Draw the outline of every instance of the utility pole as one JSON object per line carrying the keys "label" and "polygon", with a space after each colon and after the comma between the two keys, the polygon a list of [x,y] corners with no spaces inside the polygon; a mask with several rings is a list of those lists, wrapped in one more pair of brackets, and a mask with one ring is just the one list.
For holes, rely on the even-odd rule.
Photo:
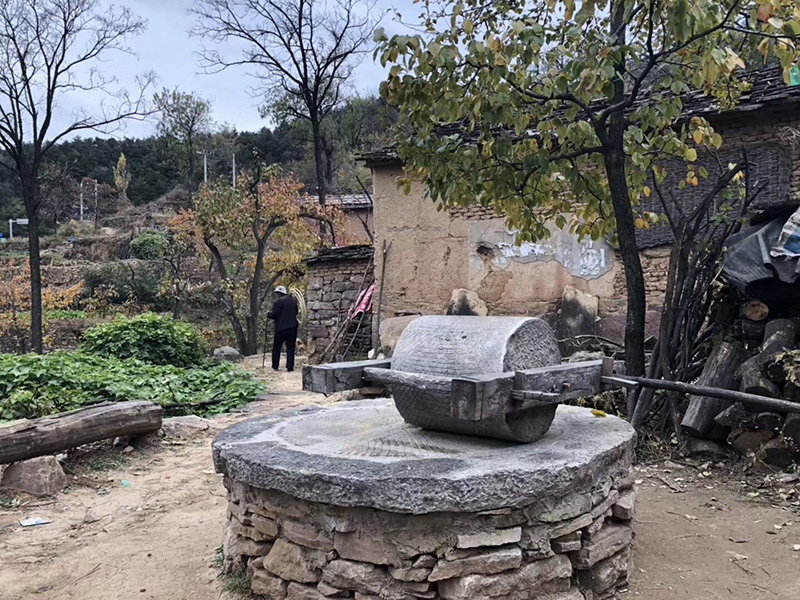
{"label": "utility pole", "polygon": [[207,184],[208,182],[208,169],[207,160],[208,154],[207,150],[203,150],[201,151],[197,151],[197,154],[199,154],[203,156],[204,177],[204,183]]}
{"label": "utility pole", "polygon": [[94,228],[96,232],[98,225],[98,182],[95,178],[94,183]]}
{"label": "utility pole", "polygon": [[236,188],[236,158],[235,151],[232,155],[232,184],[234,191]]}

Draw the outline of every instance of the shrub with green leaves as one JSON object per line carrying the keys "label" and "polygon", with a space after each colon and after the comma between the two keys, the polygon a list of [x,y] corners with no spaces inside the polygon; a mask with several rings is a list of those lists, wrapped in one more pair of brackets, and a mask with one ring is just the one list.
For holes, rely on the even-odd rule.
{"label": "shrub with green leaves", "polygon": [[206,415],[225,412],[252,400],[263,391],[263,386],[255,380],[251,374],[230,363],[216,364],[210,362],[202,366],[190,368],[152,365],[133,359],[123,360],[81,352],[58,351],[46,355],[28,354],[0,354],[0,420],[37,417],[74,409],[84,405],[105,400],[114,401],[145,400],[161,404],[169,414],[192,413]]}
{"label": "shrub with green leaves", "polygon": [[87,270],[84,274],[85,294],[91,298],[99,287],[113,288],[116,293],[114,303],[121,304],[129,300],[134,300],[142,304],[159,306],[163,303],[159,297],[161,283],[158,269],[152,264],[134,264],[119,261],[104,264],[98,268]]}
{"label": "shrub with green leaves", "polygon": [[200,335],[190,324],[174,320],[167,316],[161,316],[154,313],[146,313],[130,318],[120,315],[110,323],[98,325],[85,332],[81,349],[86,352],[108,357],[123,359],[134,358],[153,365],[171,365],[179,367],[188,367],[200,364],[205,358]]}
{"label": "shrub with green leaves", "polygon": [[138,234],[136,238],[130,244],[131,257],[142,260],[159,260],[163,257],[166,240],[165,233],[153,230],[145,230]]}

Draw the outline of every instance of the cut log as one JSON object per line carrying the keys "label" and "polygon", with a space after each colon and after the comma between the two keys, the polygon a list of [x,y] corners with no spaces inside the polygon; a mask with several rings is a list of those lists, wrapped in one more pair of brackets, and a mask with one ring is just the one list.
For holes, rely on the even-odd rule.
{"label": "cut log", "polygon": [[774,412],[761,412],[756,415],[753,421],[755,429],[768,431],[778,433],[782,430],[784,423],[784,419],[781,414]]}
{"label": "cut log", "polygon": [[[715,417],[729,406],[732,402],[719,398],[708,398],[692,396],[681,424],[684,430],[691,436],[709,439],[723,439],[726,431],[714,421]],[[725,388],[731,388],[734,384],[734,374],[743,361],[746,353],[740,346],[727,342],[721,342],[712,351],[697,382],[698,386]]]}
{"label": "cut log", "polygon": [[764,376],[770,381],[774,383],[780,384],[784,382],[786,378],[786,374],[784,365],[782,361],[778,360],[778,357],[782,355],[782,353],[777,353],[772,355],[767,359],[764,362],[761,369]]}
{"label": "cut log", "polygon": [[767,430],[757,431],[739,428],[734,430],[728,435],[727,442],[740,454],[745,456],[751,453],[755,453],[759,451],[763,445],[774,438],[775,434]]}
{"label": "cut log", "polygon": [[800,454],[786,443],[786,441],[780,438],[775,438],[764,444],[758,454],[758,458],[767,464],[783,469],[788,469],[798,462],[798,458],[800,458]]}
{"label": "cut log", "polygon": [[780,396],[778,387],[771,381],[764,377],[761,370],[761,360],[760,355],[756,355],[745,361],[741,365],[737,370],[735,376],[739,382],[739,390],[743,392],[770,397],[776,397]]}
{"label": "cut log", "polygon": [[0,464],[53,454],[88,443],[121,436],[141,435],[154,432],[160,429],[162,420],[162,408],[150,402],[137,401],[132,402],[106,403],[38,419],[14,421],[0,426]]}
{"label": "cut log", "polygon": [[797,333],[797,329],[796,322],[791,319],[775,319],[770,321],[765,325],[764,340],[760,348],[760,354],[765,358],[777,353],[793,349]]}
{"label": "cut log", "polygon": [[766,323],[763,321],[753,321],[745,319],[741,319],[736,322],[737,328],[740,330],[742,339],[747,342],[749,347],[753,347],[760,346],[764,339],[764,334]]}
{"label": "cut log", "polygon": [[751,321],[760,322],[767,318],[769,314],[769,308],[765,303],[759,300],[751,300],[741,305],[740,314]]}
{"label": "cut log", "polygon": [[787,381],[784,385],[782,394],[784,398],[790,401],[795,402],[800,402],[800,385],[795,384],[791,381]]}
{"label": "cut log", "polygon": [[755,414],[750,411],[742,404],[738,402],[730,406],[715,417],[715,421],[721,426],[731,428],[747,428],[752,426]]}
{"label": "cut log", "polygon": [[792,446],[795,450],[800,451],[800,415],[796,414],[788,414],[786,418],[782,434],[787,443]]}

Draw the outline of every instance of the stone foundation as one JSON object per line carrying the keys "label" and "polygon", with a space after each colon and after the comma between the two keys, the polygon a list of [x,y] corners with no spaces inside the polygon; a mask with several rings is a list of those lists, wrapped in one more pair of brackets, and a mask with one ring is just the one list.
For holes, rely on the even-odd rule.
{"label": "stone foundation", "polygon": [[439,513],[412,515],[358,507],[342,507],[300,500],[278,491],[260,489],[225,478],[229,501],[224,542],[226,573],[249,571],[253,593],[272,600],[321,600],[327,597],[366,600],[412,600],[416,598],[452,600],[506,599],[595,600],[610,598],[626,584],[631,565],[635,493],[630,476],[604,481],[601,486],[520,509],[504,509],[474,513]]}
{"label": "stone foundation", "polygon": [[599,600],[612,598],[627,582],[631,564],[635,494],[631,472],[635,434],[627,423],[614,417],[598,418],[586,409],[560,405],[550,431],[536,443],[524,444],[424,430],[404,424],[389,400],[380,400],[325,407],[308,407],[237,424],[221,433],[213,445],[216,469],[224,474],[229,501],[224,543],[226,572],[249,572],[254,593],[270,600],[315,600],[343,598],[397,600],[431,599],[452,600]]}

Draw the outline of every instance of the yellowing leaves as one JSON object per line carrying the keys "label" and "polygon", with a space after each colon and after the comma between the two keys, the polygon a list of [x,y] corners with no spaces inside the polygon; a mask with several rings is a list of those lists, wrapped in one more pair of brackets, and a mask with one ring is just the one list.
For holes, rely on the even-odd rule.
{"label": "yellowing leaves", "polygon": [[652,191],[650,187],[649,186],[645,186],[643,189],[643,194],[644,192],[645,197],[651,197],[652,193]]}

